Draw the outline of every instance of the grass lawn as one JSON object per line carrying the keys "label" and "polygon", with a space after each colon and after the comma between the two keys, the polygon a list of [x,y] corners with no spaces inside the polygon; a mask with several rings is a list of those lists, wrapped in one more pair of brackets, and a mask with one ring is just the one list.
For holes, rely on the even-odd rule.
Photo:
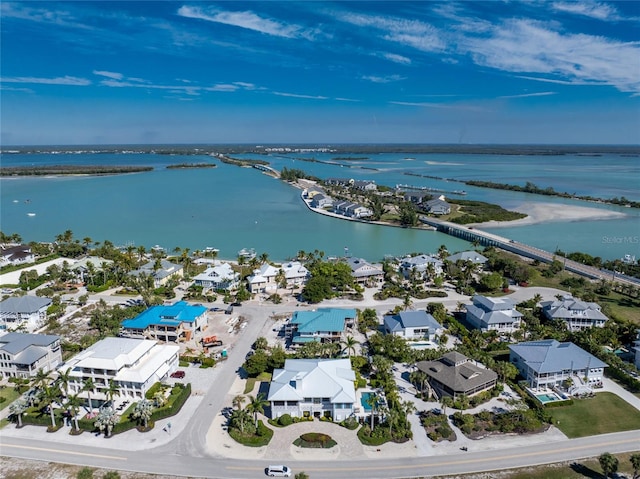
{"label": "grass lawn", "polygon": [[12,387],[4,387],[0,389],[0,398],[6,399],[0,403],[0,410],[4,409],[4,408],[9,406],[12,402],[20,396],[16,389]]}
{"label": "grass lawn", "polygon": [[635,429],[640,429],[640,415],[638,411],[613,393],[601,392],[592,398],[575,400],[573,405],[548,409],[553,418],[553,423],[565,434],[570,438],[574,438]]}

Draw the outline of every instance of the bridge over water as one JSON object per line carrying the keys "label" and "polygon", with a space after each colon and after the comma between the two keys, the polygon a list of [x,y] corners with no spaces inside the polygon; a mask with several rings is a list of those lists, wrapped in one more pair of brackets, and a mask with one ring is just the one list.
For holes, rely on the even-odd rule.
{"label": "bridge over water", "polygon": [[474,228],[424,216],[420,216],[420,221],[435,228],[439,231],[472,242],[476,242],[484,246],[494,246],[521,256],[547,263],[557,260],[563,261],[565,270],[593,279],[602,279],[610,281],[617,281],[629,284],[640,285],[640,279],[624,276],[611,271],[601,270],[563,257],[559,257],[547,251],[491,233]]}

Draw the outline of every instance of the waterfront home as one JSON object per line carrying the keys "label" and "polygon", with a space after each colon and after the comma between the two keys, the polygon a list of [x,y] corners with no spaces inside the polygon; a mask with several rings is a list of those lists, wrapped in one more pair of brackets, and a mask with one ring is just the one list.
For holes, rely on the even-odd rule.
{"label": "waterfront home", "polygon": [[594,327],[603,327],[608,318],[601,311],[601,307],[596,303],[582,301],[573,297],[572,295],[566,294],[560,300],[540,302],[543,313],[549,319],[563,321],[566,325],[567,329],[571,331],[578,331],[582,329]]}
{"label": "waterfront home", "polygon": [[322,194],[316,194],[311,201],[311,206],[315,208],[329,208],[333,207],[334,199],[329,196]]}
{"label": "waterfront home", "polygon": [[309,271],[303,264],[298,261],[289,261],[291,262],[284,263],[281,267],[285,274],[286,283],[288,288],[294,288],[302,286],[306,283],[310,275]]}
{"label": "waterfront home", "polygon": [[173,263],[161,258],[160,260],[156,260],[150,261],[139,268],[128,273],[132,277],[149,276],[153,279],[154,285],[156,288],[166,284],[171,278],[181,279],[183,276],[183,265]]}
{"label": "waterfront home", "polygon": [[311,200],[315,198],[315,196],[323,194],[325,194],[324,190],[321,189],[316,187],[312,187],[312,188],[305,189],[303,193],[306,198]]}
{"label": "waterfront home", "polygon": [[45,324],[47,317],[47,309],[52,303],[51,298],[29,295],[17,297],[10,297],[0,302],[0,331],[7,330],[11,331],[19,329],[31,332]]}
{"label": "waterfront home", "polygon": [[318,310],[306,311],[297,311],[293,313],[292,317],[285,326],[285,335],[292,345],[297,345],[312,341],[319,342],[339,342],[346,328],[353,327],[357,314],[356,309],[319,308]]}
{"label": "waterfront home", "polygon": [[412,191],[408,192],[404,192],[403,195],[404,200],[412,203],[418,205],[422,203],[425,199],[429,199],[433,196],[429,193],[424,191]]}
{"label": "waterfront home", "polygon": [[151,339],[166,342],[181,342],[188,341],[194,337],[195,333],[203,330],[207,326],[206,308],[200,305],[196,306],[190,305],[184,301],[180,301],[169,306],[161,305],[153,306],[144,311],[134,318],[122,321],[120,336],[126,337]]}
{"label": "waterfront home", "polygon": [[14,245],[10,246],[0,245],[0,266],[15,265],[21,265],[35,262],[35,255],[32,253],[30,245]]}
{"label": "waterfront home", "polygon": [[[85,398],[90,394],[92,400],[105,401],[108,397],[107,391],[112,380],[118,388],[117,397],[124,398],[142,399],[149,388],[154,384],[168,378],[178,367],[179,345],[162,345],[153,340],[107,337],[79,353],[58,368],[59,372],[69,372],[70,379],[68,387],[69,394]],[[84,384],[87,379],[92,379],[95,388],[90,391],[84,391]]]}
{"label": "waterfront home", "polygon": [[364,218],[372,216],[373,214],[372,210],[361,205],[347,201],[340,201],[333,204],[333,209],[335,213],[345,216],[353,218]]}
{"label": "waterfront home", "polygon": [[410,340],[423,339],[434,342],[437,335],[443,334],[443,326],[438,323],[433,316],[425,311],[421,310],[419,311],[402,311],[396,314],[389,315],[385,315],[383,319],[383,325],[386,334],[393,334]]}
{"label": "waterfront home", "polygon": [[40,370],[47,372],[54,370],[62,361],[61,337],[53,335],[35,334],[12,332],[0,335],[0,378],[8,378],[12,377],[29,378],[34,376]]}
{"label": "waterfront home", "polygon": [[427,212],[436,215],[446,215],[451,213],[451,205],[444,200],[444,196],[440,196],[440,197],[423,202],[423,206]]}
{"label": "waterfront home", "polygon": [[369,192],[373,191],[377,191],[377,186],[375,182],[376,181],[364,180],[354,180],[351,186],[355,189]]}
{"label": "waterfront home", "polygon": [[105,268],[113,263],[113,261],[96,256],[88,256],[73,263],[70,268],[75,274],[77,278],[80,282],[85,283],[88,275],[96,274],[97,272],[102,273]]}
{"label": "waterfront home", "polygon": [[352,276],[357,284],[365,284],[371,286],[376,286],[384,281],[384,272],[381,267],[369,263],[365,260],[361,258],[350,257],[346,259],[352,271]]}
{"label": "waterfront home", "polygon": [[275,419],[285,414],[295,417],[309,416],[316,417],[330,416],[334,421],[342,421],[353,414],[356,397],[354,383],[356,378],[349,359],[287,359],[283,369],[274,370],[269,388],[267,399],[270,403],[271,417]]}
{"label": "waterfront home", "polygon": [[488,297],[480,295],[476,295],[472,298],[473,304],[466,306],[466,321],[475,328],[484,332],[489,331],[495,331],[501,334],[510,335],[520,328],[521,324],[522,314],[516,308],[516,304],[511,298],[503,297]]}
{"label": "waterfront home", "polygon": [[589,392],[595,387],[601,387],[604,370],[608,365],[571,342],[561,343],[554,339],[547,339],[536,341],[524,342],[509,346],[510,354],[510,362],[516,366],[522,376],[533,390],[544,390],[548,388],[564,387],[571,394],[579,394]]}
{"label": "waterfront home", "polygon": [[215,260],[214,266],[209,267],[202,273],[194,277],[194,285],[203,287],[204,289],[223,290],[231,290],[237,288],[240,277],[239,273],[235,272],[229,263],[225,263]]}
{"label": "waterfront home", "polygon": [[450,351],[438,360],[417,362],[416,367],[427,375],[429,384],[439,398],[447,396],[455,399],[463,395],[470,397],[492,388],[496,385],[498,376],[494,371],[477,365],[464,355],[455,351]]}
{"label": "waterfront home", "polygon": [[443,270],[443,262],[437,256],[421,254],[414,256],[407,256],[401,260],[399,268],[400,273],[408,280],[412,274],[416,274],[420,278],[428,278],[428,277],[442,274]]}
{"label": "waterfront home", "polygon": [[250,292],[253,293],[261,293],[275,292],[280,285],[278,284],[277,277],[281,269],[267,263],[263,263],[258,269],[254,270],[253,274],[247,278]]}
{"label": "waterfront home", "polygon": [[464,251],[457,253],[453,254],[447,257],[447,260],[452,263],[456,263],[458,261],[469,261],[475,264],[481,265],[483,266],[487,263],[488,259],[484,256],[476,251]]}

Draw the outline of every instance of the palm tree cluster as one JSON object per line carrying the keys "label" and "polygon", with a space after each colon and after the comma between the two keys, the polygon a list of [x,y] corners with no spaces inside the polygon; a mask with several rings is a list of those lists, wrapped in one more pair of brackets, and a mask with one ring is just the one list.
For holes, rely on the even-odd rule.
{"label": "palm tree cluster", "polygon": [[[229,427],[236,429],[243,435],[255,435],[258,429],[258,414],[264,414],[264,409],[268,404],[268,402],[263,394],[260,393],[255,396],[249,394],[248,398],[242,395],[235,396],[232,402],[234,409],[229,418]],[[242,404],[249,399],[246,407],[242,409]]]}

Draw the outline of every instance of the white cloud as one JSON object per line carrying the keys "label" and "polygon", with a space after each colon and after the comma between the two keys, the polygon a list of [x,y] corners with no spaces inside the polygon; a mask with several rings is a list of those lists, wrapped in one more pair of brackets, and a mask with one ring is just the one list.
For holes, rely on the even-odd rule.
{"label": "white cloud", "polygon": [[511,95],[500,96],[497,98],[502,99],[516,99],[520,98],[537,97],[548,96],[557,94],[557,92],[548,91],[546,92],[529,93],[525,94]]}
{"label": "white cloud", "polygon": [[279,96],[297,98],[306,99],[325,100],[329,98],[325,96],[318,96],[299,94],[290,93],[273,91],[273,94]]}
{"label": "white cloud", "polygon": [[403,77],[399,75],[391,75],[389,76],[382,77],[376,76],[362,76],[362,79],[373,82],[374,83],[389,83],[399,81],[406,79],[406,77]]}
{"label": "white cloud", "polygon": [[461,104],[434,103],[432,102],[417,102],[395,101],[391,101],[388,103],[404,106],[420,107],[440,109],[452,109],[456,110],[479,111],[486,111],[486,109],[477,106]]}
{"label": "white cloud", "polygon": [[604,21],[611,20],[619,20],[621,18],[614,6],[608,4],[592,1],[587,1],[583,0],[579,2],[574,1],[570,2],[561,1],[552,3],[551,6],[553,10],[565,12],[589,17]]}
{"label": "white cloud", "polygon": [[93,74],[117,80],[122,80],[124,77],[124,75],[120,73],[105,71],[93,70]]}
{"label": "white cloud", "polygon": [[0,79],[1,82],[12,83],[42,84],[57,85],[82,86],[86,86],[91,84],[90,80],[82,78],[70,76],[65,76],[63,77],[48,78],[36,77],[4,77]]}
{"label": "white cloud", "polygon": [[312,39],[314,33],[294,24],[285,24],[277,21],[262,17],[250,11],[219,11],[186,5],[178,9],[178,15],[188,18],[192,18],[234,26],[254,31],[273,36],[288,38],[303,38]]}
{"label": "white cloud", "polygon": [[564,34],[550,28],[542,22],[520,19],[514,19],[495,26],[489,37],[467,37],[459,48],[470,53],[476,64],[510,72],[548,74],[560,80],[578,84],[586,82],[611,85],[622,91],[629,92],[640,92],[640,70],[630,64],[631,59],[640,58],[640,42],[622,42],[598,36],[583,34]]}
{"label": "white cloud", "polygon": [[381,53],[380,56],[390,61],[401,64],[408,65],[412,63],[412,60],[409,58],[401,55],[390,53]]}
{"label": "white cloud", "polygon": [[399,18],[386,17],[347,13],[337,17],[344,22],[363,27],[369,27],[381,31],[381,36],[386,40],[428,52],[436,52],[444,50],[446,45],[438,29],[427,23],[416,20],[411,20]]}

